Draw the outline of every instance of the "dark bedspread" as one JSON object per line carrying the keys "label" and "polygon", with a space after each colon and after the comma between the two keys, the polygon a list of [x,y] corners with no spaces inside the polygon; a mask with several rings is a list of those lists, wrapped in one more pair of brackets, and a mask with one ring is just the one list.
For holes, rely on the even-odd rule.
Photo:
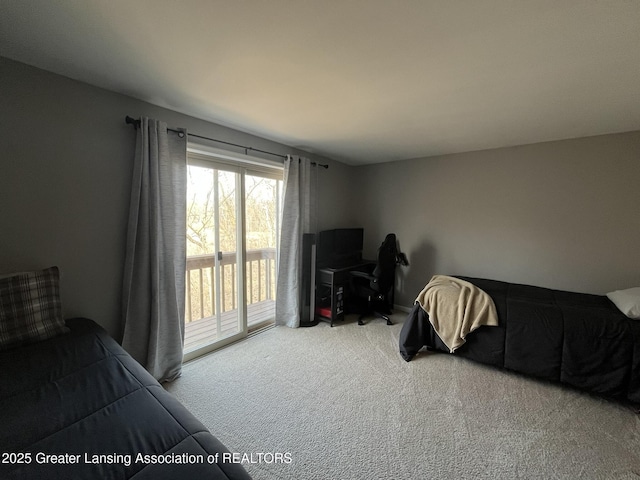
{"label": "dark bedspread", "polygon": [[[561,382],[594,393],[640,403],[640,322],[629,319],[605,296],[575,293],[491,280],[463,277],[458,277],[474,284],[489,294],[495,303],[499,320],[499,327],[481,327],[467,337],[467,342],[454,354],[483,363],[523,373],[547,380]],[[406,361],[410,361],[422,347],[445,352],[449,352],[431,326],[427,313],[417,303],[404,323],[400,338],[400,353]]]}
{"label": "dark bedspread", "polygon": [[[0,352],[0,478],[41,479],[125,479],[133,477],[137,479],[250,479],[241,465],[229,463],[210,464],[206,457],[228,451],[183,405],[167,392],[102,329],[89,319],[75,319],[67,322],[71,333],[17,349]],[[77,463],[57,464],[54,460],[73,461]],[[154,463],[173,458],[173,464]],[[150,455],[137,462],[137,454]],[[49,454],[59,454],[67,457],[44,457]],[[187,464],[178,463],[182,458]]]}

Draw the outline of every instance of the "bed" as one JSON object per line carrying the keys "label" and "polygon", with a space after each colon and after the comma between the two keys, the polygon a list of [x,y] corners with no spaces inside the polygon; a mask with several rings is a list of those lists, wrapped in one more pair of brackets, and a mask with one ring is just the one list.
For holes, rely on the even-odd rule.
{"label": "bed", "polygon": [[[593,393],[630,402],[636,405],[640,404],[640,322],[624,313],[616,296],[627,292],[613,292],[608,296],[576,293],[473,277],[457,276],[453,278],[468,282],[485,292],[494,302],[498,320],[498,326],[482,326],[467,335],[465,342],[453,354],[485,364],[518,372],[549,381],[560,382]],[[417,302],[405,321],[400,336],[400,354],[408,362],[422,349],[445,352],[451,352],[435,331],[427,313]]]}
{"label": "bed", "polygon": [[[0,479],[55,479],[59,478],[150,479],[196,478],[201,479],[250,479],[249,475],[212,434],[128,354],[96,323],[88,319],[59,320],[60,307],[57,291],[57,270],[35,273],[37,281],[24,276],[12,286],[0,279],[0,406]],[[30,325],[28,330],[12,337],[12,324]],[[16,285],[28,292],[16,303]],[[25,297],[48,297],[44,300],[31,298],[25,303]]]}

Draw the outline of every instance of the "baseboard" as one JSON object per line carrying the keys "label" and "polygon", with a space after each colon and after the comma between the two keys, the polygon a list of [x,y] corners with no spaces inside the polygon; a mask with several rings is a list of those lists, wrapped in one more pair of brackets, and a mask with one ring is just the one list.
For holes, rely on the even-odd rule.
{"label": "baseboard", "polygon": [[395,304],[394,304],[394,310],[403,311],[401,312],[410,313],[412,308],[404,306]]}

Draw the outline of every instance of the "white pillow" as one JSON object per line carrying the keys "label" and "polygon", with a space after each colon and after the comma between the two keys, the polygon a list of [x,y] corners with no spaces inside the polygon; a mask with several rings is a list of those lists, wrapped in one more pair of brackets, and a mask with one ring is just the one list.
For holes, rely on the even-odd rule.
{"label": "white pillow", "polygon": [[614,292],[607,293],[607,297],[616,305],[618,309],[628,317],[634,319],[640,319],[640,287],[630,288],[630,289],[614,291]]}

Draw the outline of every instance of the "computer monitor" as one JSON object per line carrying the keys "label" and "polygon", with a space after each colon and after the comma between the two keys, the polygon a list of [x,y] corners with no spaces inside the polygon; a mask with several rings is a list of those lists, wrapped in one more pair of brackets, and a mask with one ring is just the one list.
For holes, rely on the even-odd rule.
{"label": "computer monitor", "polygon": [[316,263],[318,267],[329,267],[338,268],[356,264],[362,260],[363,240],[363,228],[343,228],[339,229],[327,230],[319,232],[316,243]]}

